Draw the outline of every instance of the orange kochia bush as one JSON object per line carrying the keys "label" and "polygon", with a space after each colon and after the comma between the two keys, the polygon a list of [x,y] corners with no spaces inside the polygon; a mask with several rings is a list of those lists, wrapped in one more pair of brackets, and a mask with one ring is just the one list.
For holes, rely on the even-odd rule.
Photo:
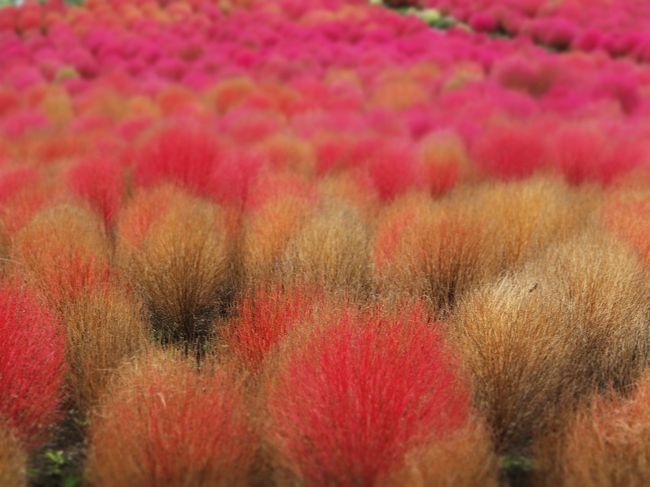
{"label": "orange kochia bush", "polygon": [[43,292],[53,307],[60,312],[75,299],[89,290],[105,287],[109,282],[111,274],[111,246],[106,236],[102,222],[90,211],[69,205],[60,205],[41,211],[23,228],[14,236],[12,248],[13,272],[24,277],[33,285]]}
{"label": "orange kochia bush", "polygon": [[113,486],[133,485],[146,486],[213,486],[245,485],[256,450],[256,440],[248,421],[246,404],[241,384],[232,372],[217,365],[204,365],[203,370],[198,371],[194,362],[173,353],[152,352],[125,366],[112,385],[111,392],[104,397],[90,423],[88,456],[86,468],[87,480],[90,485]]}

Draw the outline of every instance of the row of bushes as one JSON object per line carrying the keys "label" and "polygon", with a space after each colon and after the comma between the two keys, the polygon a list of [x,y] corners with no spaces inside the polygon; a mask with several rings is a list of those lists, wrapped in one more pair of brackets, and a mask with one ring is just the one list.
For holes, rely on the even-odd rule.
{"label": "row of bushes", "polygon": [[357,1],[327,0],[143,2],[91,0],[73,9],[52,4],[0,10],[0,484],[19,484],[36,468],[34,483],[46,483],[39,460],[49,452],[87,457],[76,468],[90,485],[304,484],[493,485],[511,480],[553,485],[647,484],[648,296],[650,254],[647,93],[650,82],[645,67],[597,53],[550,54],[524,39],[494,39],[461,30],[435,31],[416,19]]}
{"label": "row of bushes", "polygon": [[[622,414],[635,407],[634,391],[646,367],[650,338],[646,256],[635,235],[645,220],[625,206],[640,200],[631,183],[614,190],[576,189],[548,179],[464,187],[441,199],[413,192],[383,207],[374,206],[350,180],[328,181],[301,194],[289,191],[292,180],[274,180],[280,189],[240,216],[168,184],[138,191],[118,213],[108,233],[99,216],[78,206],[60,205],[43,210],[7,241],[2,296],[2,401],[0,414],[24,447],[32,448],[44,442],[66,403],[89,416],[89,478],[101,485],[120,485],[129,478],[140,478],[142,485],[249,482],[252,474],[313,483],[371,484],[397,476],[395,482],[444,480],[452,483],[499,477],[497,454],[534,456],[544,474],[585,480],[584,456],[606,453],[591,450],[552,460],[566,448],[574,427],[588,434],[624,434],[599,431],[582,416],[594,393],[621,394],[629,399],[595,400],[600,414]],[[641,457],[610,457],[596,461],[602,472],[645,478]],[[9,445],[7,467],[18,469],[23,461]],[[439,465],[429,459],[440,454],[449,461]],[[633,441],[644,454],[642,435]],[[194,445],[179,456],[179,445]],[[646,421],[638,414],[625,421]],[[568,472],[550,472],[560,465]]]}

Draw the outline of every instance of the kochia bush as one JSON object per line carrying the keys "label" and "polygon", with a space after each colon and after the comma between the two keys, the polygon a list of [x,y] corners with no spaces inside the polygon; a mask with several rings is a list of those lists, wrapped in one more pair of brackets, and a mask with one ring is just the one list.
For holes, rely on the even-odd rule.
{"label": "kochia bush", "polygon": [[267,407],[270,420],[269,439],[277,450],[281,462],[295,476],[309,485],[373,485],[402,463],[404,454],[412,447],[454,430],[465,421],[468,410],[468,394],[451,363],[438,327],[422,320],[418,312],[408,312],[405,318],[394,320],[370,316],[353,317],[349,312],[337,322],[314,330],[312,334],[289,345],[286,355],[281,357],[277,375],[270,385]]}
{"label": "kochia bush", "polygon": [[5,423],[16,432],[22,442],[29,447],[37,446],[46,438],[48,428],[58,419],[58,410],[65,370],[65,341],[59,322],[32,292],[22,288],[16,283],[0,285],[0,422]]}

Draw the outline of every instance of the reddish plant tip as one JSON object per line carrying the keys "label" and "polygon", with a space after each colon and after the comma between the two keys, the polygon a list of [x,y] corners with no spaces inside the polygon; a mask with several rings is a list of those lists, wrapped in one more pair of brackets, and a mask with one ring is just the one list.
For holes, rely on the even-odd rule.
{"label": "reddish plant tip", "polygon": [[89,160],[81,162],[72,168],[68,174],[68,186],[71,192],[88,203],[103,219],[106,228],[111,228],[123,200],[124,188],[124,182],[121,168],[116,164],[106,160]]}
{"label": "reddish plant tip", "polygon": [[542,132],[536,127],[530,126],[517,126],[513,124],[494,125],[479,139],[473,152],[478,164],[487,174],[505,180],[517,180],[529,177],[539,170],[543,168],[547,158],[548,148]]}
{"label": "reddish plant tip", "polygon": [[466,421],[469,407],[469,393],[452,366],[441,336],[437,328],[420,319],[421,313],[416,310],[400,320],[387,320],[371,317],[355,319],[349,314],[334,325],[318,329],[283,360],[279,374],[271,387],[268,402],[271,425],[271,440],[297,477],[311,485],[374,485],[402,463],[404,454],[411,448],[456,429]]}
{"label": "reddish plant tip", "polygon": [[153,186],[166,181],[176,183],[200,196],[209,196],[212,189],[211,177],[223,157],[222,150],[211,133],[196,129],[180,127],[172,127],[164,130],[149,140],[140,154],[135,166],[135,180],[138,185],[146,187]]}
{"label": "reddish plant tip", "polygon": [[28,447],[38,446],[47,436],[47,430],[59,417],[58,410],[65,370],[65,343],[58,320],[50,312],[31,292],[20,288],[15,284],[5,284],[0,289],[0,419],[16,431],[21,441]]}
{"label": "reddish plant tip", "polygon": [[395,143],[393,144],[384,144],[373,150],[368,159],[368,172],[374,184],[381,199],[387,201],[393,200],[397,196],[410,190],[417,189],[422,185],[423,177],[421,168],[417,163],[417,159],[408,146]]}
{"label": "reddish plant tip", "polygon": [[39,178],[38,172],[32,167],[21,168],[5,172],[0,177],[0,204],[4,204],[6,201],[10,200],[30,184],[35,184]]}
{"label": "reddish plant tip", "polygon": [[59,311],[69,303],[89,290],[102,288],[106,286],[111,278],[110,249],[100,221],[92,212],[67,205],[60,205],[39,213],[16,236],[13,242],[12,256],[15,261],[15,271],[27,278],[45,294],[51,304]]}
{"label": "reddish plant tip", "polygon": [[258,154],[242,151],[236,152],[235,150],[232,155],[224,161],[219,167],[218,171],[213,172],[210,182],[209,195],[214,201],[220,204],[229,204],[241,206],[248,200],[250,187],[264,167],[266,162],[264,158]]}
{"label": "reddish plant tip", "polygon": [[317,294],[301,289],[297,289],[287,292],[276,286],[269,290],[263,289],[248,294],[244,297],[240,310],[240,314],[226,338],[231,350],[253,370],[258,369],[271,349],[276,345],[292,326],[303,320],[308,319],[318,298]]}

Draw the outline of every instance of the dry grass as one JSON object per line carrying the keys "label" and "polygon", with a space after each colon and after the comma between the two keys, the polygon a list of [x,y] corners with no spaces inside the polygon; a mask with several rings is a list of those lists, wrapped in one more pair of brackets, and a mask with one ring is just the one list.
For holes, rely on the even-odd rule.
{"label": "dry grass", "polygon": [[63,318],[66,327],[68,358],[70,369],[68,376],[71,397],[78,408],[83,411],[88,411],[94,405],[105,390],[113,373],[124,360],[131,358],[148,348],[150,334],[144,318],[142,307],[125,290],[111,289],[93,291],[79,298],[66,309]]}
{"label": "dry grass", "polygon": [[256,442],[247,420],[245,404],[240,385],[226,369],[208,367],[198,373],[192,361],[174,354],[158,352],[144,356],[125,367],[112,387],[112,393],[105,396],[96,414],[91,418],[86,475],[88,485],[119,487],[127,485],[148,486],[228,486],[245,485],[256,448]]}
{"label": "dry grass", "polygon": [[488,430],[483,423],[476,421],[470,421],[466,426],[448,436],[433,442],[425,448],[415,450],[407,455],[405,467],[386,482],[385,486],[406,487],[444,486],[451,487],[473,487],[477,486],[492,487],[498,486],[499,468],[498,458],[493,448]]}
{"label": "dry grass", "polygon": [[117,238],[117,257],[119,266],[128,277],[148,308],[154,328],[164,342],[184,341],[187,345],[203,341],[210,332],[211,318],[222,306],[230,289],[232,273],[231,248],[231,230],[224,212],[218,207],[191,196],[181,190],[171,186],[162,186],[138,193],[119,216]]}
{"label": "dry grass", "polygon": [[475,403],[486,416],[498,450],[511,450],[525,447],[567,409],[572,409],[587,392],[612,385],[623,389],[633,381],[647,360],[650,338],[648,326],[648,277],[637,259],[623,245],[608,238],[595,228],[550,248],[538,259],[527,264],[525,268],[472,291],[460,302],[453,319],[453,332],[474,380]]}
{"label": "dry grass", "polygon": [[650,478],[650,416],[648,406],[650,402],[650,374],[646,373],[639,383],[635,392],[628,398],[617,397],[612,395],[596,396],[591,403],[577,413],[561,437],[559,446],[545,452],[547,462],[544,477],[539,483],[543,485],[553,485],[570,487],[595,486],[603,487],[626,486],[646,486]]}
{"label": "dry grass", "polygon": [[29,283],[42,291],[52,306],[61,313],[74,299],[90,289],[100,288],[106,285],[110,277],[111,247],[105,233],[102,221],[93,213],[84,209],[68,205],[59,205],[37,214],[12,240],[11,272],[25,277]]}
{"label": "dry grass", "polygon": [[282,278],[286,286],[315,286],[335,294],[361,296],[368,293],[370,272],[369,259],[369,237],[368,226],[354,209],[341,205],[332,205],[323,209],[304,225],[289,241],[281,262]]}
{"label": "dry grass", "polygon": [[7,429],[0,427],[0,485],[11,487],[21,487],[27,485],[26,466],[27,456],[14,435]]}

